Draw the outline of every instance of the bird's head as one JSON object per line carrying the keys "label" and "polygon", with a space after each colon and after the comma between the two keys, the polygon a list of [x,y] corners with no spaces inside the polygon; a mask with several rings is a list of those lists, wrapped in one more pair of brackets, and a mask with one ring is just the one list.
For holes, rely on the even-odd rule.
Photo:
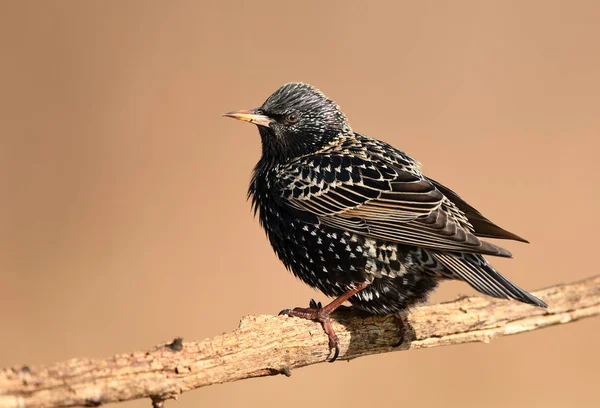
{"label": "bird's head", "polygon": [[259,108],[225,113],[224,116],[253,123],[258,126],[263,146],[263,155],[275,161],[284,161],[315,152],[335,140],[340,134],[349,133],[351,129],[345,116],[335,102],[329,99],[317,89],[305,83],[289,83],[277,89]]}

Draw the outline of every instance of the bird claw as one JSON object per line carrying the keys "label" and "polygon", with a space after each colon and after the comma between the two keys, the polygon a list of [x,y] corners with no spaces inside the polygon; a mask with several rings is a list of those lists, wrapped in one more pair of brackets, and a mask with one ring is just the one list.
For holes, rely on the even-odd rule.
{"label": "bird claw", "polygon": [[339,356],[340,350],[339,342],[338,341],[332,342],[332,340],[330,337],[329,341],[330,353],[332,349],[334,352],[333,356],[328,362],[332,363],[336,361]]}
{"label": "bird claw", "polygon": [[358,284],[348,291],[335,299],[330,303],[323,307],[319,301],[318,303],[312,299],[309,303],[310,308],[295,308],[292,310],[286,309],[280,312],[280,315],[283,314],[320,322],[322,325],[325,332],[328,336],[330,352],[334,349],[334,356],[328,361],[333,362],[338,358],[340,351],[339,340],[331,324],[330,314],[339,307],[348,299],[368,286],[368,282],[363,282]]}
{"label": "bird claw", "polygon": [[396,348],[400,346],[404,343],[405,339],[405,337],[404,333],[400,330],[398,330],[399,334],[399,339],[391,345],[391,347]]}
{"label": "bird claw", "polygon": [[280,312],[279,315],[285,315],[302,318],[309,320],[315,320],[319,321],[319,310],[312,308],[303,308],[297,307],[293,309],[285,309]]}
{"label": "bird claw", "polygon": [[391,346],[395,348],[398,347],[403,344],[406,338],[406,334],[407,330],[406,324],[404,320],[404,317],[400,314],[395,314],[394,317],[398,327],[397,326],[397,330],[399,337],[399,339],[394,343]]}
{"label": "bird claw", "polygon": [[309,303],[309,308],[318,310],[322,309],[322,304],[321,302],[317,302],[313,299],[311,299]]}
{"label": "bird claw", "polygon": [[329,313],[323,311],[323,309],[320,301],[318,303],[311,299],[310,304],[311,308],[302,308],[298,307],[293,309],[285,309],[280,312],[279,315],[285,315],[302,318],[319,322],[322,324],[324,330],[328,337],[330,353],[333,349],[333,356],[328,362],[335,362],[339,356],[340,352],[339,340],[332,327],[329,315]]}

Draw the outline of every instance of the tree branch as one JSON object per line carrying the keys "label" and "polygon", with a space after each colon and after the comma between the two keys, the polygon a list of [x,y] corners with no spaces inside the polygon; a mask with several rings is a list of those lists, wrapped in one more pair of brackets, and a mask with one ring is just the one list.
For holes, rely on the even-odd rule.
{"label": "tree branch", "polygon": [[[182,392],[209,385],[262,376],[281,374],[290,375],[290,370],[325,361],[328,357],[328,342],[320,324],[295,318],[260,315],[243,317],[237,330],[197,342],[181,342],[180,338],[168,344],[161,344],[150,350],[117,355],[103,359],[75,359],[45,366],[8,368],[0,371],[0,408],[95,406],[105,403],[144,398],[151,398],[155,406],[160,406],[165,399],[174,398]],[[389,346],[397,340],[396,325],[393,318],[371,317],[359,317],[348,311],[335,314],[334,327],[339,337],[341,349],[340,359],[351,359],[362,356],[399,350],[415,349],[479,341],[488,342],[496,336],[509,335],[565,323],[600,314],[600,275],[576,283],[555,286],[535,293],[550,305],[547,310],[516,302],[479,297],[463,298],[452,302],[420,307],[412,311],[407,321],[413,327],[405,343],[396,349]]]}

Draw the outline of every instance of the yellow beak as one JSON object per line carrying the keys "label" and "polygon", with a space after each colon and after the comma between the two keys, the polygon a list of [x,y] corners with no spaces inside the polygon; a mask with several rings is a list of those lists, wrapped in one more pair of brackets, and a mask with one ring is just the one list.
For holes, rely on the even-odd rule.
{"label": "yellow beak", "polygon": [[230,117],[236,119],[253,123],[260,126],[269,127],[272,119],[265,115],[257,114],[255,110],[239,110],[225,113],[221,116]]}

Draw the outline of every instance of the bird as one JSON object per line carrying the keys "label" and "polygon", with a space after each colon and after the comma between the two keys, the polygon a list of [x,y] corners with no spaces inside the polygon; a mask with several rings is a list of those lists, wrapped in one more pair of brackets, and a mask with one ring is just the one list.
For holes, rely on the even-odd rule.
{"label": "bird", "polygon": [[420,163],[402,151],[385,142],[354,131],[340,107],[316,88],[303,82],[292,82],[279,87],[259,108],[227,112],[223,116],[255,124],[261,137],[262,154],[253,171],[248,193],[254,211],[276,255],[297,278],[335,300],[324,306],[312,300],[307,308],[286,309],[279,313],[320,322],[329,340],[331,361],[335,361],[340,353],[339,340],[331,324],[330,314],[347,301],[356,309],[370,315],[393,316],[397,319],[401,344],[406,328],[404,318],[411,307],[425,301],[442,280],[457,280],[465,282],[478,291],[493,297],[514,300],[540,307],[547,307],[546,303],[511,282],[490,265],[484,256],[513,257],[509,251],[481,238],[509,239],[528,243],[525,239],[496,225],[452,190],[422,173]]}

